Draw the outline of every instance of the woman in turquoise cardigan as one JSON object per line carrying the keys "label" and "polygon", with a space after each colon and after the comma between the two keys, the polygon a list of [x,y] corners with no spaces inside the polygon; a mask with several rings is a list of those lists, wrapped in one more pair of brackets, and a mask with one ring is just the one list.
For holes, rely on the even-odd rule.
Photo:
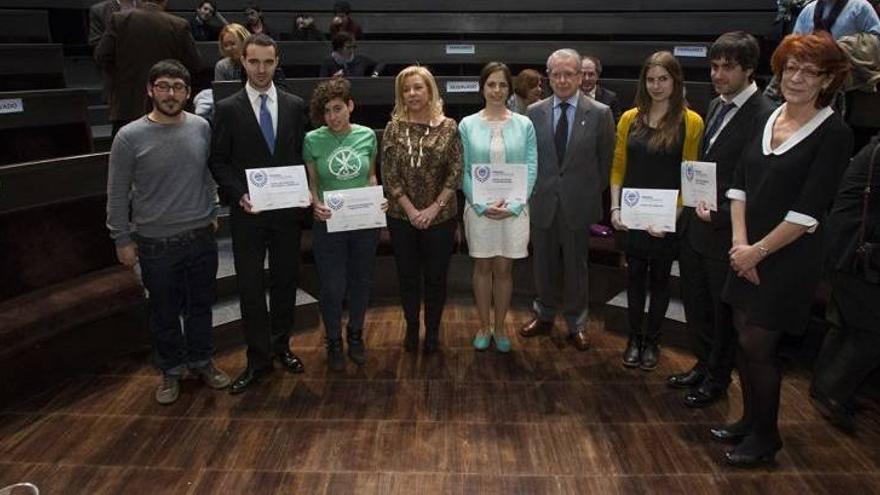
{"label": "woman in turquoise cardigan", "polygon": [[[484,110],[463,119],[459,126],[463,149],[463,191],[467,200],[464,212],[464,223],[470,256],[475,259],[473,278],[474,292],[481,325],[474,338],[473,345],[478,350],[486,350],[494,339],[496,351],[506,353],[511,347],[505,322],[512,294],[512,260],[526,257],[529,237],[528,198],[532,191],[537,175],[537,152],[535,130],[530,120],[507,109],[505,105],[512,88],[512,78],[509,68],[501,62],[491,62],[482,69],[480,79],[480,92],[485,102]],[[526,202],[500,200],[492,204],[475,204],[473,192],[474,169],[477,164],[490,164],[494,167],[525,167],[527,188]],[[494,324],[489,318],[494,300]]]}

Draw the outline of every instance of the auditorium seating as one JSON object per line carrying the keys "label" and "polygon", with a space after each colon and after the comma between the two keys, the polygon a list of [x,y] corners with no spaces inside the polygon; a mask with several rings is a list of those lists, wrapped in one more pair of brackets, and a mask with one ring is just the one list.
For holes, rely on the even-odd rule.
{"label": "auditorium seating", "polygon": [[0,33],[0,43],[6,43],[10,42],[19,43],[47,43],[51,42],[48,12],[44,10],[10,10],[2,9],[0,12],[0,26],[4,26]]}
{"label": "auditorium seating", "polygon": [[0,43],[0,91],[32,90],[37,89],[64,88],[65,82],[63,66],[64,60],[62,44],[34,44]]}
{"label": "auditorium seating", "polygon": [[93,150],[87,112],[87,91],[79,89],[58,89],[50,90],[7,92],[0,93],[0,165],[21,162],[89,153]]}

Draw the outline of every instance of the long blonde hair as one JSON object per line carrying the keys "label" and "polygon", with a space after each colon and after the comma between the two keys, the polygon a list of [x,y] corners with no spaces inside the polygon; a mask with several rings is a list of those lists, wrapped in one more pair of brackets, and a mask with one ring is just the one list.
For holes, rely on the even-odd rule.
{"label": "long blonde hair", "polygon": [[653,101],[646,87],[646,79],[648,70],[653,67],[662,67],[668,72],[673,81],[673,88],[670,97],[667,111],[659,123],[657,131],[651,138],[649,142],[649,149],[671,151],[679,139],[687,106],[684,96],[684,85],[683,72],[680,64],[670,51],[660,51],[654,53],[645,61],[640,74],[635,100],[639,112],[635,122],[636,129],[644,131],[649,128],[649,115],[651,107]]}
{"label": "long blonde hair", "polygon": [[400,71],[396,78],[395,85],[395,104],[391,116],[392,120],[405,120],[407,116],[407,110],[404,99],[403,90],[404,83],[407,78],[414,75],[421,77],[424,83],[428,86],[430,97],[428,104],[431,111],[431,119],[434,120],[444,116],[443,107],[443,102],[441,98],[434,78],[430,71],[424,66],[412,65]]}

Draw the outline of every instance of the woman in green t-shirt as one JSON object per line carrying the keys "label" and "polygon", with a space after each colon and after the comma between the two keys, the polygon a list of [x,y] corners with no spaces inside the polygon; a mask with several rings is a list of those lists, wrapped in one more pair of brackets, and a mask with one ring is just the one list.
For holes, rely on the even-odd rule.
{"label": "woman in green t-shirt", "polygon": [[[348,299],[349,318],[346,333],[349,358],[359,366],[365,363],[365,353],[362,331],[368,303],[372,269],[380,230],[375,228],[328,233],[326,221],[332,217],[332,210],[325,203],[325,192],[377,185],[375,161],[377,149],[377,139],[372,129],[349,122],[354,107],[349,81],[342,79],[324,81],[315,88],[310,103],[310,116],[314,123],[321,126],[305,135],[303,150],[314,207],[313,248],[320,285],[320,297],[319,304],[325,328],[329,367],[336,372],[345,368],[341,327],[343,300]],[[387,210],[387,201],[381,207]]]}

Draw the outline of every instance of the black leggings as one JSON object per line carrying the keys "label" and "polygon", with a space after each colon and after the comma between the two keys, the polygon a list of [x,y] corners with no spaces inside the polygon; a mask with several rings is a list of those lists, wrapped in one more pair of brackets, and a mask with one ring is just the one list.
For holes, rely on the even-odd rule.
{"label": "black leggings", "polygon": [[743,396],[743,416],[739,423],[750,430],[754,441],[765,446],[769,443],[779,442],[778,419],[781,379],[781,371],[777,357],[777,352],[782,335],[781,331],[771,331],[763,327],[748,323],[745,311],[734,309],[733,317],[738,336],[737,366],[739,371]]}
{"label": "black leggings", "polygon": [[[673,261],[671,258],[644,258],[627,254],[627,297],[630,337],[639,340],[645,340],[655,343],[659,340],[661,329],[670,300],[670,272]],[[651,295],[648,313],[647,331],[643,334],[642,326],[646,296],[648,288]]]}

